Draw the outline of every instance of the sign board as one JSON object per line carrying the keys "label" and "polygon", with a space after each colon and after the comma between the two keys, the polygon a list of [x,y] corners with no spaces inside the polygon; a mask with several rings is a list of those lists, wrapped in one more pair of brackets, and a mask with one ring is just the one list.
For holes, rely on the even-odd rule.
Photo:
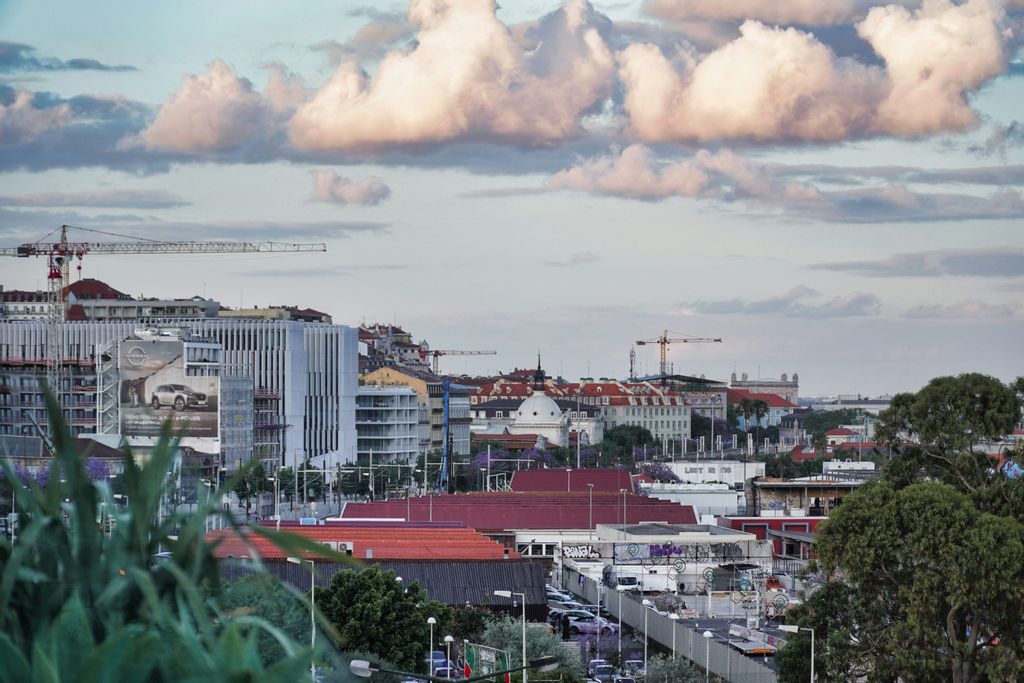
{"label": "sign board", "polygon": [[[465,677],[487,676],[496,672],[507,671],[510,667],[510,652],[467,642],[465,646],[465,667],[463,672]],[[506,673],[501,677],[493,677],[494,681],[502,680],[506,683],[510,682],[510,675]]]}
{"label": "sign board", "polygon": [[219,376],[186,376],[184,366],[184,343],[179,340],[128,340],[120,341],[118,354],[119,390],[118,402],[121,434],[130,440],[140,437],[157,438],[164,423],[169,420],[175,435],[180,435],[184,439],[209,440],[205,449],[201,441],[190,444],[205,452],[218,451],[219,427]]}

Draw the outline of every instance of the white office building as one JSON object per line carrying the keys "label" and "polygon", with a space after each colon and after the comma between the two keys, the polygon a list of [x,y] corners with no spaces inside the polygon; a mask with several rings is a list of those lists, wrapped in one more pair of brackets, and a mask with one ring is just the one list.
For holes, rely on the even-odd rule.
{"label": "white office building", "polygon": [[405,464],[415,464],[418,452],[419,440],[418,420],[419,408],[417,393],[409,387],[368,385],[358,387],[356,399],[356,414],[357,452],[360,458],[372,459],[373,463],[394,462]]}
{"label": "white office building", "polygon": [[[344,326],[303,322],[202,318],[160,322],[161,327],[172,327],[215,343],[220,351],[219,366],[222,375],[251,378],[254,394],[254,456],[292,466],[311,458],[315,465],[328,467],[349,462],[356,451],[357,329]],[[24,414],[25,408],[37,411],[32,415],[45,431],[45,418],[37,393],[10,394],[10,382],[36,386],[40,376],[46,377],[48,329],[46,321],[0,321],[0,375],[7,393],[0,391],[0,449],[7,454],[20,454],[26,450],[39,452],[41,443],[30,444],[35,428]],[[101,426],[96,369],[109,359],[110,348],[147,325],[122,321],[64,322],[57,327],[61,351],[60,401],[77,434],[97,432]]]}

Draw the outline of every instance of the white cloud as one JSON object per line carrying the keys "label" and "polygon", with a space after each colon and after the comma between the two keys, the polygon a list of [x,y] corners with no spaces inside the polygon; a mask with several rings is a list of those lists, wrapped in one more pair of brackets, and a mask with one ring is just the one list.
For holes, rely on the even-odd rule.
{"label": "white cloud", "polygon": [[344,205],[349,204],[376,205],[390,196],[391,190],[380,178],[372,177],[354,182],[331,171],[313,171],[314,181],[314,190],[310,201],[330,202]]}
{"label": "white cloud", "polygon": [[29,193],[14,195],[0,195],[0,206],[74,207],[106,207],[155,209],[185,206],[190,203],[181,198],[160,190],[122,190],[112,189],[81,192],[53,192]]}
{"label": "white cloud", "polygon": [[970,0],[959,6],[945,0],[929,0],[914,14],[899,6],[875,7],[858,26],[858,32],[885,62],[885,67],[867,66],[849,58],[838,57],[813,35],[793,28],[773,28],[749,19],[741,25],[739,38],[703,56],[681,51],[670,59],[653,45],[633,44],[618,54],[619,74],[625,90],[624,104],[633,134],[645,141],[704,141],[723,138],[768,141],[796,140],[822,142],[882,135],[912,137],[944,131],[961,131],[974,125],[977,120],[965,97],[1005,69],[1007,45],[1011,38],[1004,10],[992,0]]}
{"label": "white cloud", "polygon": [[71,108],[67,103],[52,107],[38,108],[34,105],[32,92],[18,89],[13,100],[6,105],[0,102],[0,146],[12,146],[26,143],[34,139],[47,130],[60,128],[71,122]]}
{"label": "white cloud", "polygon": [[982,319],[1005,318],[1014,316],[1020,311],[1021,307],[1020,303],[1000,304],[992,304],[973,299],[969,299],[950,304],[919,305],[905,312],[904,317],[919,319]]}
{"label": "white cloud", "polygon": [[344,151],[377,149],[392,146],[419,146],[459,140],[492,140],[528,144],[550,144],[580,133],[580,117],[609,93],[615,61],[598,28],[605,20],[584,0],[576,0],[538,21],[539,49],[526,53],[495,15],[495,3],[490,0],[413,0],[408,11],[409,22],[418,28],[416,47],[408,52],[392,51],[381,61],[372,79],[354,62],[343,63],[315,96],[298,110],[290,123],[291,141],[300,148]]}
{"label": "white cloud", "polygon": [[872,294],[858,292],[850,295],[838,296],[823,302],[817,303],[812,301],[820,296],[819,292],[802,284],[781,295],[763,299],[746,301],[739,299],[717,300],[698,300],[681,306],[686,314],[721,315],[767,315],[784,317],[809,318],[865,317],[878,315],[881,309],[881,300]]}
{"label": "white cloud", "polygon": [[271,120],[271,108],[266,100],[256,91],[249,80],[238,76],[225,62],[218,59],[212,62],[204,74],[183,76],[182,88],[161,107],[152,123],[135,138],[126,141],[125,146],[141,143],[149,149],[192,153],[225,151],[235,149],[264,132]]}

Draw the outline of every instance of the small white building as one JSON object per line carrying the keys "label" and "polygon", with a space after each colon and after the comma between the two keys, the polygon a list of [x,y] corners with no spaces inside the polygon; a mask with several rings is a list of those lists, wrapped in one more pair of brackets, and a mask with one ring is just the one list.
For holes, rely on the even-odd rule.
{"label": "small white building", "polygon": [[745,504],[742,494],[727,484],[692,484],[658,483],[650,484],[640,483],[641,492],[650,497],[693,507],[699,517],[706,515],[723,516],[736,515],[741,509],[745,511]]}
{"label": "small white building", "polygon": [[823,473],[827,473],[837,471],[874,471],[875,467],[875,463],[871,461],[858,461],[847,459],[845,460],[831,460],[823,463]]}
{"label": "small white building", "polygon": [[406,464],[415,463],[418,452],[418,394],[410,387],[365,385],[358,387],[356,399],[356,428],[358,457],[369,456],[371,451],[375,462],[391,461]]}
{"label": "small white building", "polygon": [[765,476],[765,464],[761,462],[744,462],[737,460],[731,460],[709,458],[701,459],[675,461],[666,464],[683,483],[697,484],[718,483],[723,483],[735,489],[742,489],[744,481]]}

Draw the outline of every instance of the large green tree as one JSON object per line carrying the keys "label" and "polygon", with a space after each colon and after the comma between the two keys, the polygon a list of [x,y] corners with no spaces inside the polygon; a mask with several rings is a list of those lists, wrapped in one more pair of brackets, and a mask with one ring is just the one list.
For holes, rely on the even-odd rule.
{"label": "large green tree", "polygon": [[[546,656],[555,656],[559,663],[559,669],[546,677],[569,683],[579,680],[579,660],[565,645],[559,636],[544,628],[529,627],[526,633],[526,652],[527,662]],[[513,669],[522,665],[522,623],[520,619],[506,617],[490,621],[483,634],[483,645],[510,652],[510,665]],[[512,680],[521,680],[521,674],[514,674]]]}
{"label": "large green tree", "polygon": [[[223,607],[226,612],[238,615],[257,616],[278,629],[297,643],[310,643],[310,605],[297,593],[280,582],[276,577],[263,573],[253,573],[234,581],[224,590]],[[265,664],[270,664],[281,659],[286,654],[277,639],[270,632],[261,632],[256,636],[260,657]]]}
{"label": "large green tree", "polygon": [[398,582],[394,572],[372,565],[359,570],[337,571],[327,588],[316,590],[315,603],[338,633],[343,649],[374,653],[405,670],[422,670],[424,659],[429,648],[429,627],[426,619],[433,616],[439,623],[435,630],[435,641],[439,643],[451,621],[450,608],[436,601],[430,600],[425,590],[415,582]]}
{"label": "large green tree", "polygon": [[978,680],[1020,680],[1024,673],[1024,526],[1012,518],[978,512],[969,497],[947,484],[923,481],[898,490],[886,481],[870,484],[846,499],[820,531],[816,549],[821,568],[830,576],[841,577],[856,597],[857,621],[850,634],[859,646],[850,652],[849,669],[864,667],[876,678],[898,673],[902,681],[934,681],[944,679],[962,683]]}

